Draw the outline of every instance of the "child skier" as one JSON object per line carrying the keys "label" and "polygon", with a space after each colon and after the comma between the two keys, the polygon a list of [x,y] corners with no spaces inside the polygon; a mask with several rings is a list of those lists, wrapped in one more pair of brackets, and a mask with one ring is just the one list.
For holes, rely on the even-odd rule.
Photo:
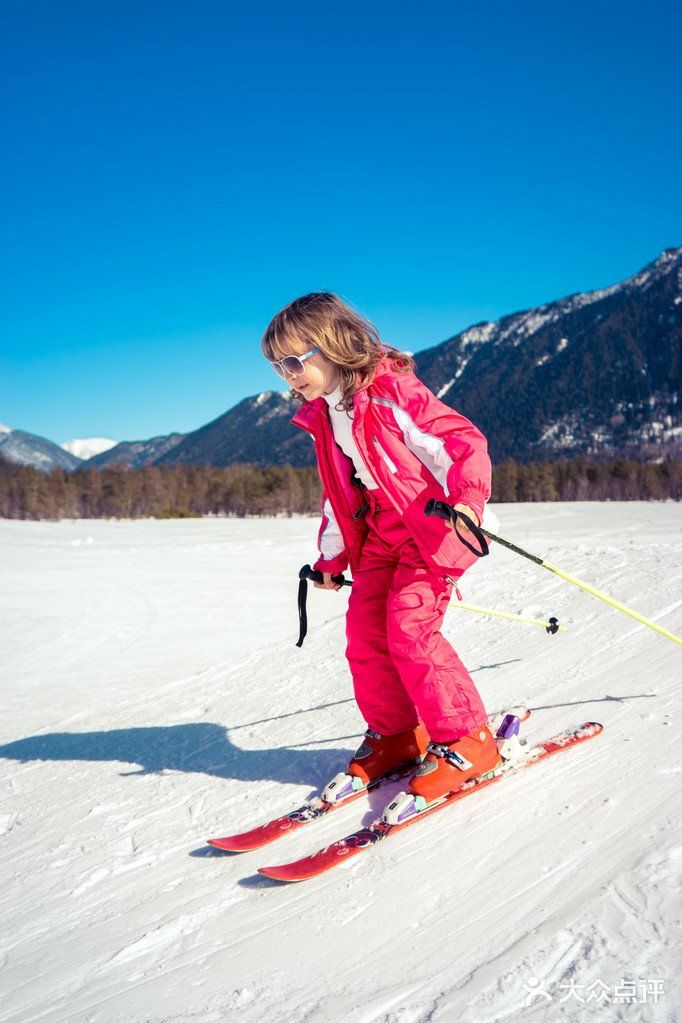
{"label": "child skier", "polygon": [[460,787],[468,778],[488,772],[500,762],[482,700],[470,675],[439,629],[453,588],[449,579],[458,579],[475,558],[444,519],[424,515],[424,507],[431,497],[451,504],[480,524],[490,492],[490,465],[485,438],[471,422],[441,402],[413,373],[413,359],[381,340],[375,327],[333,294],[322,291],[299,298],[277,313],[264,334],[261,350],[277,372],[287,380],[301,406],[291,421],[313,437],[322,487],[322,519],[318,539],[320,556],[313,567],[323,573],[323,588],[338,589],[331,577],[350,566],[353,578],[346,621],[347,655],[357,704],[369,728],[347,769],[356,788],[407,764],[416,766],[409,791],[428,803]]}

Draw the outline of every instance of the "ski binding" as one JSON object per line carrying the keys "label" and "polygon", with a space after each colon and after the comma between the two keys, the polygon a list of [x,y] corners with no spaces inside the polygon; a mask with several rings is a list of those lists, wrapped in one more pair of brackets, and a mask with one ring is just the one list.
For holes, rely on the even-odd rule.
{"label": "ski binding", "polygon": [[[527,740],[519,738],[520,720],[518,716],[508,713],[504,718],[496,734],[496,744],[502,763],[496,770],[480,777],[491,777],[519,764],[527,751]],[[392,826],[400,824],[412,817],[417,816],[425,810],[434,808],[448,799],[446,795],[429,803],[421,796],[415,796],[409,792],[401,791],[386,807],[381,818],[384,823]]]}

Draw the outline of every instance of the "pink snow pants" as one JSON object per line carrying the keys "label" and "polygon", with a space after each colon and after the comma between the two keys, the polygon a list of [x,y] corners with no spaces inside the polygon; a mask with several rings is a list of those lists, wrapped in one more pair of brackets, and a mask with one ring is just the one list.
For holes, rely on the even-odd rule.
{"label": "pink snow pants", "polygon": [[434,742],[450,742],[474,730],[487,719],[483,703],[470,675],[449,643],[439,632],[453,585],[427,567],[418,549],[387,496],[380,490],[364,490],[371,509],[366,513],[369,530],[362,551],[359,568],[354,573],[346,621],[347,653],[357,703],[368,727],[386,736],[415,727],[420,718]]}

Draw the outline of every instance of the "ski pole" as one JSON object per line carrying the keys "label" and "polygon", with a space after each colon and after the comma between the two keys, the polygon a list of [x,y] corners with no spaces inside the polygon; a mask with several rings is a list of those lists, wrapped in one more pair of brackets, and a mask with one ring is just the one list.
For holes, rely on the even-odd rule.
{"label": "ski pole", "polygon": [[[526,551],[515,544],[479,526],[467,515],[444,502],[430,499],[424,510],[426,515],[434,515],[452,522],[456,533],[461,542],[479,558],[489,553],[487,538],[542,567],[627,615],[658,633],[682,646],[682,638],[638,613],[605,593],[573,576],[556,566]],[[458,520],[462,521],[479,543],[480,550],[476,549],[462,534],[457,527]]]}
{"label": "ski pole", "polygon": [[548,621],[537,619],[524,617],[511,613],[499,611],[466,603],[461,601],[452,601],[450,607],[502,618],[528,624],[542,626],[550,634],[554,634],[558,631],[565,631],[567,626],[559,625],[557,617],[550,617]]}
{"label": "ski pole", "polygon": [[[299,623],[299,638],[295,646],[301,647],[307,632],[307,580],[323,583],[323,573],[312,569],[310,565],[306,563],[299,571],[298,605]],[[565,630],[565,626],[560,626],[556,617],[550,617],[547,622],[536,619],[525,618],[514,614],[471,605],[458,601],[454,606],[477,613],[490,615],[544,627],[548,634],[554,634],[560,630]],[[332,576],[332,581],[342,586],[353,586],[352,580],[347,580],[343,574]],[[448,578],[456,587],[456,581]]]}

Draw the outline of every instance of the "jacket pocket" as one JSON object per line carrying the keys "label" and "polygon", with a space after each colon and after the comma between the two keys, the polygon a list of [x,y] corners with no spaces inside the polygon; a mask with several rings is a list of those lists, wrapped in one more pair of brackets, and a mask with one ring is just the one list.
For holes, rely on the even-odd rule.
{"label": "jacket pocket", "polygon": [[398,470],[394,462],[382,447],[376,435],[373,436],[373,441],[376,448],[381,455],[384,461],[392,474],[397,474]]}

